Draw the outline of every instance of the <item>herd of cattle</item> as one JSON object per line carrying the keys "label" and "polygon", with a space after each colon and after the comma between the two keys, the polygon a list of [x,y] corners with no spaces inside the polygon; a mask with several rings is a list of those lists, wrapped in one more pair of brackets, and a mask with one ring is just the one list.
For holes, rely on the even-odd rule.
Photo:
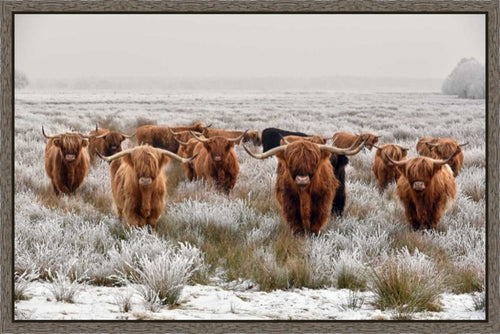
{"label": "herd of cattle", "polygon": [[[188,180],[203,179],[212,180],[221,191],[228,193],[235,186],[239,172],[238,158],[233,145],[241,143],[248,154],[257,159],[264,159],[274,155],[278,158],[274,192],[285,220],[294,233],[317,233],[323,228],[331,214],[341,216],[345,206],[345,168],[348,163],[348,156],[357,154],[364,148],[370,150],[376,148],[372,171],[382,191],[390,182],[397,182],[396,193],[404,206],[406,218],[414,229],[435,229],[445,212],[454,201],[456,194],[455,178],[462,168],[463,160],[462,144],[451,138],[436,138],[426,137],[419,140],[416,147],[419,157],[407,158],[408,148],[395,144],[377,145],[379,137],[369,133],[357,135],[342,132],[335,134],[330,138],[273,128],[267,128],[262,131],[230,131],[214,128],[199,122],[189,126],[168,127],[151,125],[140,126],[133,135],[97,128],[88,134],[73,132],[47,136],[42,125],[42,133],[48,139],[45,152],[45,168],[55,194],[72,194],[82,185],[90,167],[99,157],[110,163],[111,187],[117,216],[132,225],[140,226],[147,225],[155,226],[164,210],[167,190],[163,168],[172,158],[182,163]],[[122,151],[121,143],[134,135],[139,145]],[[245,146],[245,141],[263,147],[262,153],[254,153]],[[331,138],[332,144],[326,144]]]}

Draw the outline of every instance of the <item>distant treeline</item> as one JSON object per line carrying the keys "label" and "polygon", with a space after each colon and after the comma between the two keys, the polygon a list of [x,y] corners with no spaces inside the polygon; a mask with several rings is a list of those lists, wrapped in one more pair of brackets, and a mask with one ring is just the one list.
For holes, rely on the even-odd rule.
{"label": "distant treeline", "polygon": [[439,92],[443,83],[443,79],[436,79],[377,77],[321,77],[305,78],[269,77],[247,78],[174,78],[148,77],[116,77],[108,78],[86,77],[87,78],[63,79],[36,79],[31,82],[30,88],[49,89],[112,89],[143,90],[165,89],[186,90],[226,90],[230,89],[241,90],[341,90],[356,91],[360,90],[377,91],[414,91]]}

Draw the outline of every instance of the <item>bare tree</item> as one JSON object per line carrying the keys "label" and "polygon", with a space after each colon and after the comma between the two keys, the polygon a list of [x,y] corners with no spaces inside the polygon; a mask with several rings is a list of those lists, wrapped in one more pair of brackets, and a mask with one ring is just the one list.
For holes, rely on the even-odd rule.
{"label": "bare tree", "polygon": [[485,98],[485,67],[474,58],[462,58],[449,76],[447,77],[442,86],[442,91],[444,94],[457,95],[461,98],[481,99]]}
{"label": "bare tree", "polygon": [[14,81],[15,88],[25,88],[29,83],[29,81],[25,73],[19,70],[15,70],[15,74]]}

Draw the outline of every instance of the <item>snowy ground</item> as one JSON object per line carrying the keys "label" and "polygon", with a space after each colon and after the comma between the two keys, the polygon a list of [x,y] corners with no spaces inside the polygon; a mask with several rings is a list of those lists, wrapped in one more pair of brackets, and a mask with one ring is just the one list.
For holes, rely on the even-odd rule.
{"label": "snowy ground", "polygon": [[[415,142],[422,133],[431,136],[450,136],[469,143],[465,152],[465,167],[457,182],[459,189],[458,204],[443,220],[441,233],[419,236],[431,250],[435,248],[446,254],[457,268],[477,268],[481,282],[484,277],[485,259],[485,186],[484,100],[465,100],[433,93],[274,92],[166,92],[159,93],[101,92],[51,92],[21,91],[16,93],[15,130],[16,158],[15,265],[21,269],[53,267],[65,262],[74,264],[89,276],[106,276],[120,269],[108,252],[123,244],[109,231],[115,227],[114,213],[105,204],[111,205],[107,165],[99,165],[91,171],[79,195],[53,204],[44,202],[48,187],[43,164],[45,140],[40,133],[40,124],[51,133],[65,132],[72,128],[90,132],[97,122],[102,126],[111,124],[126,133],[132,133],[141,121],[158,120],[158,124],[189,124],[196,119],[227,129],[262,129],[271,126],[325,135],[341,130],[357,133],[367,131],[382,135],[385,142],[396,142],[411,148],[410,156],[415,156]],[[38,279],[28,285],[27,300],[15,301],[15,320],[169,320],[389,320],[402,318],[394,310],[383,311],[372,305],[374,292],[359,292],[331,287],[322,289],[292,289],[263,292],[247,281],[229,282],[212,278],[211,285],[199,285],[192,282],[184,287],[179,305],[172,308],[164,307],[155,312],[146,309],[146,304],[133,286],[111,287],[80,284],[73,303],[57,302],[50,290],[52,283]],[[396,235],[405,222],[390,195],[380,196],[370,172],[374,152],[365,152],[352,159],[347,168],[349,201],[344,218],[337,220],[331,219],[322,238],[315,239],[309,244],[328,250],[319,262],[332,278],[337,273],[334,264],[349,260],[353,268],[378,265],[400,253],[388,253],[389,236]],[[178,199],[201,191],[198,184],[180,181],[176,196],[169,197],[165,221],[171,221],[186,229],[189,207],[205,208],[192,213],[193,221],[215,221],[232,229],[233,209],[247,215],[248,243],[272,239],[273,225],[281,222],[273,210],[262,213],[249,205],[269,199],[276,161],[257,162],[237,146],[242,171],[232,198],[219,199],[207,190],[187,200]],[[483,294],[441,294],[442,312],[411,313],[411,320],[485,320],[485,309],[475,310]],[[133,250],[163,248],[165,238],[144,246],[144,238],[135,235],[128,240]],[[130,312],[120,312],[119,299],[132,294]],[[264,222],[252,229],[249,216],[261,218]],[[72,244],[63,238],[67,235],[82,236]],[[421,264],[433,264],[435,260],[430,253]],[[423,258],[411,255],[407,259],[416,261]],[[267,254],[271,248],[255,248]]]}
{"label": "snowy ground", "polygon": [[[157,313],[146,310],[139,296],[133,294],[130,312],[121,312],[117,301],[118,295],[125,296],[134,292],[134,288],[128,287],[113,288],[84,285],[76,295],[74,303],[57,302],[52,296],[48,287],[51,284],[34,282],[29,293],[33,296],[30,300],[17,302],[16,306],[19,319],[27,318],[31,320],[132,320],[140,319],[145,320],[302,320],[306,319],[325,320],[389,320],[396,316],[392,311],[383,312],[370,305],[374,294],[370,292],[358,292],[359,308],[348,307],[352,298],[352,291],[347,289],[338,290],[334,288],[315,290],[305,288],[288,291],[279,290],[268,293],[256,291],[238,291],[242,288],[226,289],[221,287],[196,285],[184,287],[180,305],[172,309],[162,308]],[[473,294],[442,294],[443,312],[425,312],[412,314],[413,320],[423,319],[428,320],[485,320],[484,311],[474,311]]]}

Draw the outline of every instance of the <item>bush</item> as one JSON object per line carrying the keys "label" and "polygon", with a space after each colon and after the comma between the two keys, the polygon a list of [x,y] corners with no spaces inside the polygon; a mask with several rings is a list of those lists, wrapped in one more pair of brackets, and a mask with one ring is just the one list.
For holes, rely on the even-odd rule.
{"label": "bush", "polygon": [[144,255],[139,258],[138,267],[133,269],[132,278],[132,282],[136,284],[137,290],[148,304],[155,305],[159,303],[162,305],[176,305],[179,301],[183,286],[187,284],[192,275],[201,268],[201,264],[199,260],[201,255],[199,250],[187,244],[179,244],[178,249],[172,248],[166,249],[164,253],[152,258]]}
{"label": "bush", "polygon": [[392,258],[383,262],[381,266],[373,271],[373,288],[376,296],[374,304],[381,310],[394,309],[397,313],[398,319],[407,319],[411,313],[425,311],[440,311],[440,307],[439,296],[442,291],[441,282],[440,278],[436,275],[434,266],[425,255],[416,251],[412,256],[407,249],[404,249],[396,255],[396,261]]}
{"label": "bush", "polygon": [[444,94],[457,95],[461,98],[484,99],[485,97],[485,67],[473,58],[463,58],[454,69],[444,82],[442,87],[442,91]]}

